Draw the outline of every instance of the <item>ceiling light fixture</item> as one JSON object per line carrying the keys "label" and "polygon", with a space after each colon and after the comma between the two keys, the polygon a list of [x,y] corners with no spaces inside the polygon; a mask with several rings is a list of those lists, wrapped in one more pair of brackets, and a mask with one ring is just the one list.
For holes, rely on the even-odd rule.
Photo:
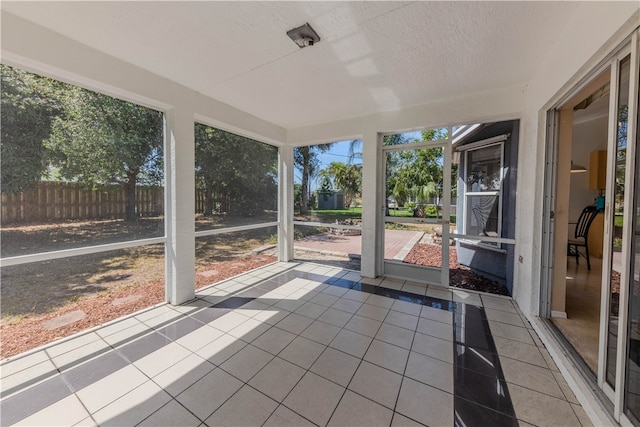
{"label": "ceiling light fixture", "polygon": [[320,41],[320,37],[318,35],[308,23],[301,26],[288,31],[287,34],[292,41],[300,48],[304,48],[308,46],[312,46],[319,41]]}

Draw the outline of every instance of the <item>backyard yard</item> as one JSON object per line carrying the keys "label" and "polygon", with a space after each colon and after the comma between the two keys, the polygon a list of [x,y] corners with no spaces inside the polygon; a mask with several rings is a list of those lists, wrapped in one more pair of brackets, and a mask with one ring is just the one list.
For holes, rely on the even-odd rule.
{"label": "backyard yard", "polygon": [[[5,267],[1,271],[0,330],[2,337],[0,357],[5,358],[90,327],[95,326],[164,301],[164,244],[153,245]],[[121,220],[95,221],[78,221],[61,224],[45,224],[24,226],[2,227],[2,257],[13,256],[115,242],[162,235],[162,219],[145,219],[132,224]],[[255,230],[196,238],[196,287],[199,288],[275,261],[276,257],[251,253],[254,249],[275,242],[275,228]],[[222,223],[220,218],[199,218],[198,228],[211,228]],[[239,222],[232,219],[225,224]]]}
{"label": "backyard yard", "polygon": [[[139,247],[4,267],[1,272],[0,331],[2,338],[0,357],[5,358],[153,305],[164,302],[164,244],[157,244]],[[23,255],[162,236],[164,227],[162,217],[140,219],[135,223],[118,220],[73,221],[51,224],[5,226],[0,231],[3,258]],[[254,249],[276,244],[277,240],[275,227],[196,238],[196,289],[275,261],[274,251],[254,253]],[[452,247],[450,262],[452,286],[505,294],[504,288],[471,272],[457,264],[457,258]],[[419,265],[441,265],[439,245],[416,243],[403,261]],[[250,218],[218,216],[196,218],[196,230],[204,230],[246,224]],[[314,211],[298,220],[332,223],[337,219],[358,218],[361,214],[360,208],[341,211]],[[296,238],[300,239],[309,236],[316,240],[327,229],[319,227],[297,227]],[[253,223],[273,221],[271,214],[261,218],[251,218]],[[345,255],[349,269],[360,267]],[[424,224],[413,230],[426,231]],[[322,261],[322,256],[316,256],[315,261]],[[300,240],[294,245],[301,245],[304,240]]]}

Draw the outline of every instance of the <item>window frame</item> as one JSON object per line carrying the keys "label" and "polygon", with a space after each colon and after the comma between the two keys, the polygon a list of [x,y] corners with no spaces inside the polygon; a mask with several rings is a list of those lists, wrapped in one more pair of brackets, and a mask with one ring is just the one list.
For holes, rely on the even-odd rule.
{"label": "window frame", "polygon": [[[0,258],[0,267],[8,267],[75,257],[80,256],[148,246],[159,244],[164,244],[164,256],[166,264],[169,242],[169,229],[171,221],[170,202],[172,187],[170,180],[171,172],[170,168],[173,161],[169,144],[167,125],[168,107],[141,97],[107,90],[98,86],[70,80],[57,73],[52,74],[44,72],[45,69],[28,67],[23,63],[2,61],[2,64],[40,77],[46,77],[66,86],[88,91],[120,101],[134,104],[160,113],[162,117],[162,138],[163,176],[161,180],[163,189],[162,201],[163,205],[163,223],[161,236],[137,238],[109,243],[88,244],[76,247],[49,250],[18,255],[12,255]],[[165,283],[168,281],[165,268]]]}
{"label": "window frame", "polygon": [[[464,190],[462,230],[464,235],[468,235],[467,224],[468,219],[472,212],[468,202],[470,197],[485,196],[489,196],[498,197],[498,215],[497,234],[496,238],[502,239],[503,203],[504,158],[504,147],[506,139],[506,135],[496,142],[494,138],[476,143],[469,144],[469,147],[462,146],[458,149],[464,152],[465,159],[464,168]],[[467,185],[470,168],[469,154],[472,152],[493,147],[499,146],[500,150],[500,176],[499,189],[490,191],[475,191],[473,192],[467,191]],[[470,244],[494,250],[502,250],[502,243],[498,242],[495,245],[488,242],[478,241],[474,241],[463,239],[466,244]]]}

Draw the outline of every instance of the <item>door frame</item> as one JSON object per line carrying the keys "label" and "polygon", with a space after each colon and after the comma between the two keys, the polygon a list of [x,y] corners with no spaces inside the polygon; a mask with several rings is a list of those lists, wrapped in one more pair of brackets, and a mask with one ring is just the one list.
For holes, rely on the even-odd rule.
{"label": "door frame", "polygon": [[[451,234],[449,229],[450,225],[451,205],[451,172],[453,128],[449,127],[433,127],[437,129],[447,129],[447,137],[439,140],[410,143],[388,146],[383,146],[383,136],[396,133],[380,134],[379,140],[380,160],[380,178],[378,182],[379,193],[383,202],[381,219],[378,225],[378,235],[380,236],[381,250],[379,254],[382,275],[389,277],[395,277],[413,280],[419,282],[425,282],[430,285],[437,285],[449,288],[449,243]],[[385,215],[386,199],[386,154],[394,151],[417,150],[427,148],[443,148],[443,196],[441,201],[443,205],[441,219],[411,218],[405,218],[401,219]],[[385,225],[387,221],[415,224],[426,223],[436,224],[442,226],[442,239],[441,246],[442,262],[441,267],[420,266],[384,259],[385,237]]]}
{"label": "door frame", "polygon": [[[629,290],[627,274],[632,236],[633,209],[634,195],[638,189],[634,189],[636,168],[640,169],[640,165],[636,165],[638,136],[638,112],[640,60],[640,30],[636,28],[629,37],[600,62],[595,68],[546,112],[546,129],[544,187],[542,234],[541,280],[539,306],[540,317],[551,318],[551,298],[554,284],[553,279],[554,268],[562,257],[553,256],[556,250],[563,250],[554,239],[557,227],[555,211],[557,203],[556,185],[558,181],[559,131],[559,110],[599,79],[607,69],[611,88],[609,106],[609,121],[607,141],[607,186],[605,196],[605,220],[602,281],[600,330],[598,361],[597,384],[614,406],[614,418],[624,426],[633,426],[630,420],[624,413],[624,405],[628,334],[627,324],[628,320]],[[631,54],[626,160],[624,212],[624,233],[622,253],[622,266],[617,345],[616,386],[614,391],[604,380],[606,372],[605,360],[609,304],[609,287],[611,248],[611,240],[613,236],[613,221],[607,221],[608,217],[613,214],[611,204],[614,188],[616,133],[617,126],[618,66],[619,62]]]}
{"label": "door frame", "polygon": [[[614,416],[624,425],[632,425],[631,420],[624,415],[624,402],[628,352],[629,292],[632,279],[629,275],[631,259],[631,248],[633,236],[634,208],[634,196],[637,191],[635,179],[637,166],[636,162],[638,115],[640,64],[640,30],[636,30],[631,38],[630,46],[624,47],[629,49],[630,60],[629,93],[627,116],[627,141],[623,227],[624,232],[622,250],[622,266],[619,303],[618,330],[618,347],[616,369],[616,389],[614,402],[615,410]],[[609,137],[613,139],[612,145],[615,146],[617,141],[615,137],[617,126],[611,126]],[[616,57],[618,65],[625,56],[621,54]],[[607,196],[613,194],[613,186],[611,186],[611,193],[607,190]],[[606,233],[604,242],[609,242]],[[613,166],[611,174],[616,172]],[[609,162],[608,167],[612,166],[613,162]],[[618,101],[616,91],[616,101]]]}

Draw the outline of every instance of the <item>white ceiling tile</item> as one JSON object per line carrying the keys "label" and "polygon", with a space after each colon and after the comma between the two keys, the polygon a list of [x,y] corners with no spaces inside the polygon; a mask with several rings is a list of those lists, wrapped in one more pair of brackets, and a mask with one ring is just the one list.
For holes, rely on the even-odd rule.
{"label": "white ceiling tile", "polygon": [[[298,2],[240,1],[218,2],[3,2],[2,9],[103,52],[286,128],[293,128],[446,99],[526,83],[534,74],[549,48],[563,31],[563,23],[571,18],[580,4],[576,2],[382,2],[371,1],[337,2],[326,1]],[[313,47],[299,49],[286,35],[286,31],[309,22],[322,39]]]}

